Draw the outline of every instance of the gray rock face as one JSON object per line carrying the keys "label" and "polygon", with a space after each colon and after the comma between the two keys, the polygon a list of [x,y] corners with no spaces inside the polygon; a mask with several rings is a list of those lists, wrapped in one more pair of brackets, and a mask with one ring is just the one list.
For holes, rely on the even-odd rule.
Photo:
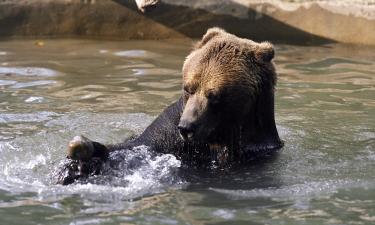
{"label": "gray rock face", "polygon": [[121,39],[142,39],[191,38],[199,38],[209,27],[218,26],[238,35],[256,40],[268,40],[276,42],[299,43],[305,43],[338,42],[375,45],[375,0],[162,0],[29,0],[2,0],[0,4],[0,36],[82,36],[92,38]]}
{"label": "gray rock face", "polygon": [[139,10],[143,12],[145,12],[145,11],[155,7],[157,6],[157,4],[161,1],[157,0],[135,0]]}

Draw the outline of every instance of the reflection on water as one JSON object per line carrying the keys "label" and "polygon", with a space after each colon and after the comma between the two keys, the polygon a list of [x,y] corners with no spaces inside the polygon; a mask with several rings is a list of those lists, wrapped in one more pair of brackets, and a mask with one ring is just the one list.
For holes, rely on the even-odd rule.
{"label": "reflection on water", "polygon": [[45,68],[31,67],[0,67],[0,73],[1,75],[10,76],[14,76],[12,75],[19,76],[35,76],[46,77],[55,76],[58,74],[57,72],[50,69]]}
{"label": "reflection on water", "polygon": [[279,81],[276,93],[276,118],[281,137],[287,142],[283,150],[277,157],[240,168],[213,174],[209,172],[180,170],[178,176],[179,161],[170,155],[151,156],[144,146],[122,156],[124,164],[102,176],[92,178],[89,184],[77,184],[66,187],[51,184],[50,176],[56,166],[64,160],[66,145],[73,136],[81,134],[104,143],[115,143],[140,133],[162,109],[178,98],[181,92],[181,68],[184,58],[190,50],[191,43],[176,41],[139,41],[117,42],[75,40],[46,40],[44,46],[36,46],[33,41],[24,40],[0,41],[0,224],[11,224],[93,224],[97,223],[112,224],[353,224],[375,224],[375,73],[375,49],[367,47],[336,45],[306,47],[282,45],[278,46],[276,59]]}
{"label": "reflection on water", "polygon": [[143,59],[147,58],[151,58],[160,57],[160,55],[149,51],[143,50],[129,50],[125,51],[119,51],[114,53],[114,55],[126,57],[133,58],[143,58]]}

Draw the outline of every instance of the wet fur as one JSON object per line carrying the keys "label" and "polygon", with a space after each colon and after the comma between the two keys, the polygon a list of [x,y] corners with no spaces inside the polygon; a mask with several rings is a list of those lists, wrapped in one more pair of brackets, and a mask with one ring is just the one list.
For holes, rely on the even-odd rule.
{"label": "wet fur", "polygon": [[[224,101],[223,105],[228,107],[220,109],[223,115],[222,122],[217,126],[212,140],[206,139],[191,141],[182,141],[177,128],[189,97],[185,92],[179,100],[164,110],[154,122],[137,138],[128,142],[107,147],[112,151],[129,148],[139,145],[146,145],[156,152],[173,154],[187,164],[203,165],[215,161],[222,165],[234,162],[244,162],[259,156],[267,154],[281,148],[283,144],[278,135],[274,117],[274,87],[276,83],[276,74],[274,66],[271,61],[274,56],[273,46],[267,42],[257,43],[247,39],[241,39],[218,28],[213,28],[208,30],[200,42],[196,44],[193,50],[186,59],[183,68],[183,82],[184,88],[192,88],[203,99],[211,92],[226,92],[224,93],[214,93],[225,95],[220,101]],[[239,118],[239,120],[233,119],[233,117]]]}

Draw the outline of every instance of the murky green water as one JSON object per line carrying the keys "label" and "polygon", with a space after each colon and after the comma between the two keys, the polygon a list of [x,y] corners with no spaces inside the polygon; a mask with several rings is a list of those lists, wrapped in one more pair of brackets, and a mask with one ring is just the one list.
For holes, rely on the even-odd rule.
{"label": "murky green water", "polygon": [[[42,47],[29,40],[0,41],[0,224],[230,224],[375,224],[375,48],[335,45],[304,47],[277,45],[276,61],[279,77],[276,104],[276,118],[281,138],[286,142],[282,152],[276,158],[249,166],[239,171],[230,171],[219,174],[192,174],[188,181],[172,172],[178,169],[180,163],[172,156],[147,159],[136,169],[107,180],[109,185],[97,184],[77,184],[65,187],[51,184],[51,173],[64,157],[66,144],[73,136],[81,134],[105,143],[116,143],[133,134],[139,134],[163,108],[180,96],[182,62],[189,51],[190,43],[173,41],[113,42],[77,40],[46,40]],[[148,151],[141,148],[139,154],[145,157]]]}

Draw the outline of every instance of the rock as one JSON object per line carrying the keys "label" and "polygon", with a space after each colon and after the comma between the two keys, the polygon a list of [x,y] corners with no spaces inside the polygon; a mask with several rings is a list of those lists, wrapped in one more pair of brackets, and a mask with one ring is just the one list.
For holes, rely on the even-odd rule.
{"label": "rock", "polygon": [[158,0],[135,0],[139,10],[144,13],[145,12],[149,11],[149,10],[154,8],[160,1]]}

